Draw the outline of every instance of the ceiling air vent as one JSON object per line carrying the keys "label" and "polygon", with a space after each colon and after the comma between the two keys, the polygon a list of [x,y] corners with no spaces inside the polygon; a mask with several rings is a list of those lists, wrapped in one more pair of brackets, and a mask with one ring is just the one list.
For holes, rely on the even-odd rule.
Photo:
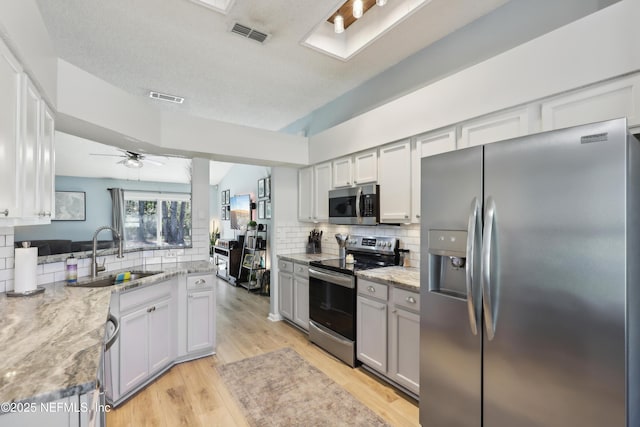
{"label": "ceiling air vent", "polygon": [[265,33],[238,23],[237,22],[232,26],[231,32],[239,35],[243,37],[251,39],[260,43],[264,43],[264,42],[269,36],[269,34]]}
{"label": "ceiling air vent", "polygon": [[174,103],[181,104],[184,102],[184,98],[182,97],[166,94],[161,93],[153,91],[150,91],[149,95],[150,97],[151,98],[165,101]]}

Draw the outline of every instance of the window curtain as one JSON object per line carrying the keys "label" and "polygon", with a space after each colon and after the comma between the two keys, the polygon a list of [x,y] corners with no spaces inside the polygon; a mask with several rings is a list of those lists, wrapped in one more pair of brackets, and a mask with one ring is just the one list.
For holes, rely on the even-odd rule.
{"label": "window curtain", "polygon": [[112,200],[112,227],[116,229],[120,235],[124,242],[125,237],[124,234],[124,190],[120,188],[110,188],[109,190]]}

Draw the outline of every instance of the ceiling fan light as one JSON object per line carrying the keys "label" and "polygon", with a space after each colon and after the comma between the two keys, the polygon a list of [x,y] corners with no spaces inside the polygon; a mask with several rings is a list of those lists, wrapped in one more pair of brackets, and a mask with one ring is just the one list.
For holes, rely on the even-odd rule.
{"label": "ceiling fan light", "polygon": [[387,0],[376,0],[376,5],[382,7],[386,5],[387,4]]}
{"label": "ceiling fan light", "polygon": [[361,0],[355,0],[353,4],[353,17],[357,19],[361,18],[363,14],[363,1]]}
{"label": "ceiling fan light", "polygon": [[344,18],[340,15],[336,15],[334,19],[334,32],[338,34],[343,33],[344,31]]}
{"label": "ceiling fan light", "polygon": [[138,159],[133,158],[129,158],[124,161],[124,165],[127,167],[132,168],[141,168],[143,165],[142,161],[141,161]]}

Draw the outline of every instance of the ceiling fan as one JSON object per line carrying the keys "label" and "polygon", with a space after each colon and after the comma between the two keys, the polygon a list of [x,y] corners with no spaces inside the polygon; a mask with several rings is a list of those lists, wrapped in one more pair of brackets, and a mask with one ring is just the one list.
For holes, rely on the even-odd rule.
{"label": "ceiling fan", "polygon": [[122,164],[127,167],[132,168],[141,168],[144,164],[144,162],[158,166],[163,166],[164,163],[149,158],[145,155],[131,151],[119,149],[123,154],[119,155],[115,154],[111,154],[91,153],[91,155],[102,156],[121,157],[122,159],[115,164]]}

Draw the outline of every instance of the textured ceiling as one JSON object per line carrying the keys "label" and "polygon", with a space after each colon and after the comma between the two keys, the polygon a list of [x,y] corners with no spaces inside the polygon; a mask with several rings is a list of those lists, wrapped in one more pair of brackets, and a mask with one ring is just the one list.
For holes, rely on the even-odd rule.
{"label": "textured ceiling", "polygon": [[[434,0],[346,63],[299,45],[302,39],[337,8],[343,1],[293,0],[237,0],[227,16],[185,0],[37,0],[45,23],[61,58],[131,93],[146,96],[149,89],[185,97],[185,103],[180,106],[148,100],[159,108],[182,111],[198,116],[270,130],[278,130],[311,112],[426,46],[503,4],[507,0]],[[264,45],[230,34],[229,29],[236,21],[272,35]]]}

